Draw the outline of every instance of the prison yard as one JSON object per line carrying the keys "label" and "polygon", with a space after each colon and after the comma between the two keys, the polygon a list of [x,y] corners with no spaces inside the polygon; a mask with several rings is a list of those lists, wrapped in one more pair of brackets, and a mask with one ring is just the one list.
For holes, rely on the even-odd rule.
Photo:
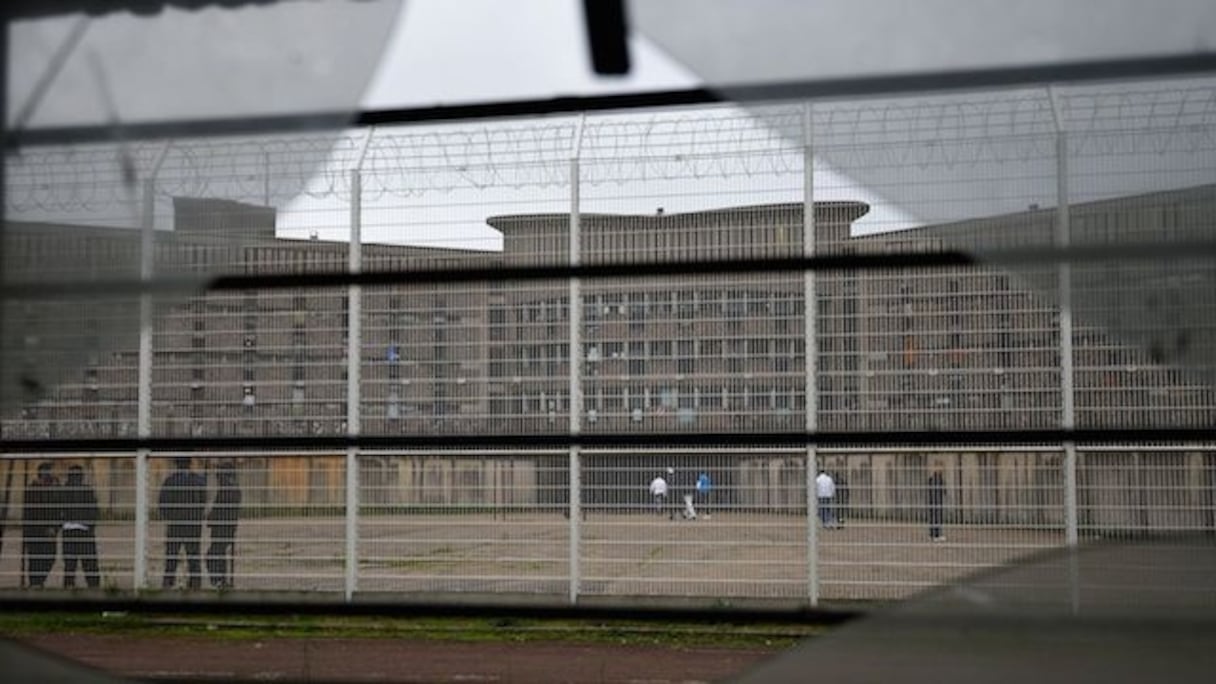
{"label": "prison yard", "polygon": [[[72,454],[5,459],[0,591],[11,598],[56,595],[64,588],[65,533],[53,531],[45,588],[33,589],[27,524],[38,519],[67,523],[56,504],[30,498],[35,474],[78,472],[99,501],[95,533],[101,578],[97,589],[79,588],[68,596],[222,599],[229,596],[343,603],[369,598],[411,603],[438,602],[558,606],[590,605],[794,608],[898,600],[1039,554],[1106,540],[1214,533],[1216,454],[1204,447],[1076,447],[1070,478],[1068,450],[1041,446],[994,448],[817,450],[811,462],[805,450],[585,450],[575,461],[561,451],[371,452],[354,456],[288,453],[80,457]],[[198,572],[192,589],[188,550],[175,547],[176,569],[166,583],[168,518],[160,500],[169,481],[182,467],[197,476]],[[216,536],[212,522],[226,477],[241,495],[229,512],[236,527],[227,579],[217,588],[209,557]],[[656,501],[649,487],[658,476],[670,479],[668,496]],[[825,501],[816,480],[826,475],[834,479],[834,490]],[[685,517],[685,495],[695,504],[696,518]]]}
{"label": "prison yard", "polygon": [[[858,451],[825,450],[818,455],[820,477],[834,478],[832,496],[824,500],[803,452],[627,451],[582,453],[575,478],[566,455],[524,452],[369,455],[358,457],[285,455],[149,458],[142,497],[135,459],[64,457],[7,461],[14,483],[47,466],[52,473],[80,467],[101,503],[95,532],[101,575],[99,593],[110,597],[172,595],[191,590],[188,549],[165,546],[171,525],[160,497],[177,472],[197,475],[198,592],[201,596],[234,595],[294,597],[343,603],[365,596],[416,602],[454,601],[546,606],[603,604],[624,607],[679,605],[791,608],[843,602],[886,602],[955,583],[967,576],[1069,546],[1071,527],[1078,542],[1212,532],[1212,452],[1080,449],[1074,495],[1068,495],[1062,453],[1041,447],[1020,450]],[[0,559],[0,589],[13,596],[32,592],[23,519],[60,519],[52,503],[26,504],[31,490],[11,486],[6,495],[8,517]],[[241,496],[230,514],[237,527],[232,550],[222,549],[228,575],[214,584],[212,517],[227,475]],[[54,558],[43,594],[61,590],[65,548],[57,537],[49,552]],[[657,476],[671,479],[669,495],[655,499],[648,487]],[[166,551],[176,559],[171,581],[165,582]],[[932,473],[942,474],[939,489],[929,487]],[[351,464],[358,487],[347,487]]]}
{"label": "prison yard", "polygon": [[[804,602],[808,591],[806,525],[793,516],[720,512],[692,521],[674,521],[645,513],[589,513],[583,527],[580,590],[585,597],[689,597],[712,602],[734,600],[746,607],[751,599],[776,599],[781,606]],[[402,594],[424,600],[443,593],[465,593],[488,602],[533,595],[540,606],[562,602],[569,589],[569,524],[560,513],[443,514],[382,515],[360,528],[358,591]],[[923,525],[851,522],[821,533],[819,567],[823,600],[895,599],[1063,544],[1062,531],[970,527],[950,529],[947,542],[932,543]],[[340,603],[344,589],[343,518],[337,517],[287,517],[243,523],[237,544],[234,592],[327,592]],[[129,524],[110,522],[98,526],[104,592],[114,596],[128,593],[132,585],[133,530]],[[0,562],[5,588],[20,587],[20,556],[14,543]],[[151,535],[150,587],[158,588],[163,562],[159,556],[163,536]],[[45,592],[60,587],[62,565],[57,562]]]}
{"label": "prison yard", "polygon": [[[1194,435],[1214,424],[1216,393],[1210,377],[1210,325],[1181,330],[1178,321],[1214,321],[1211,267],[1189,258],[1061,264],[986,258],[1071,244],[1097,249],[1206,236],[1216,209],[1211,160],[1215,103],[1208,88],[1169,82],[1131,92],[1105,87],[924,96],[908,102],[858,101],[753,108],[703,107],[572,117],[269,140],[205,139],[133,144],[123,153],[145,183],[119,198],[114,148],[45,145],[11,160],[5,270],[31,291],[71,273],[123,282],[167,274],[288,278],[360,272],[401,275],[374,284],[202,289],[148,301],[142,325],[139,300],[14,300],[11,327],[24,333],[21,405],[1,418],[3,509],[0,590],[21,597],[62,592],[64,539],[95,532],[100,570],[99,593],[118,596],[289,597],[574,605],[806,606],[899,600],[1023,558],[1104,540],[1216,532],[1216,449]],[[99,504],[96,529],[27,494],[42,467],[60,481],[76,466]],[[211,557],[220,477],[229,464],[240,503],[226,507],[236,534],[219,555],[230,575],[211,585]],[[199,477],[197,510],[176,521],[159,497],[177,459]],[[321,149],[342,172],[302,197],[297,159]],[[840,156],[872,182],[865,190],[814,170],[820,155]],[[775,270],[682,273],[694,264],[787,264]],[[1110,442],[1064,440],[1071,430],[1141,432]],[[531,277],[583,266],[627,269],[605,277]],[[948,252],[985,258],[918,269],[916,259]],[[1157,164],[1167,152],[1195,170],[1165,180]],[[72,184],[48,183],[71,159]],[[458,227],[481,231],[471,243],[454,237]],[[668,476],[663,502],[648,486]],[[826,497],[816,480],[823,472],[835,485]],[[882,199],[916,191],[903,207]],[[697,517],[679,513],[691,493]],[[819,256],[838,266],[807,268]]]}

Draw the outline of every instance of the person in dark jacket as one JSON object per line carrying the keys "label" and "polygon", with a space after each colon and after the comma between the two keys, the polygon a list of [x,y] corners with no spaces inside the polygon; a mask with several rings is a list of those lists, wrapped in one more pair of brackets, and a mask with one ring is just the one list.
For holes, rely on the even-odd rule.
{"label": "person in dark jacket", "polygon": [[53,472],[52,464],[47,462],[38,465],[35,477],[27,486],[24,493],[23,518],[23,550],[26,561],[27,583],[29,587],[43,587],[57,557],[57,536],[61,521],[60,516],[61,512],[56,500],[59,483]]}
{"label": "person in dark jacket", "polygon": [[945,488],[943,476],[940,467],[936,467],[928,479],[927,495],[929,532],[932,541],[946,541],[942,530],[943,518],[943,510],[945,495]]}
{"label": "person in dark jacket", "polygon": [[210,533],[210,544],[206,556],[207,568],[211,584],[217,588],[231,588],[233,581],[232,574],[235,552],[235,538],[242,497],[233,463],[224,461],[217,473],[217,487],[214,500],[207,516]]}
{"label": "person in dark jacket", "polygon": [[844,527],[845,523],[851,512],[850,503],[851,494],[846,471],[842,470],[834,474],[835,492],[835,504],[836,522],[838,527]]}
{"label": "person in dark jacket", "polygon": [[175,470],[163,481],[158,500],[158,509],[162,519],[167,521],[165,549],[165,564],[162,588],[171,588],[175,585],[179,555],[185,552],[189,572],[188,587],[192,589],[201,588],[201,566],[200,551],[203,521],[206,505],[206,476],[190,470],[191,458],[179,458],[174,460]]}
{"label": "person in dark jacket", "polygon": [[91,588],[99,588],[100,580],[95,533],[95,528],[99,515],[98,503],[94,490],[85,480],[84,469],[79,465],[71,467],[60,494],[63,525],[64,588],[75,588],[78,563],[82,568],[87,586]]}

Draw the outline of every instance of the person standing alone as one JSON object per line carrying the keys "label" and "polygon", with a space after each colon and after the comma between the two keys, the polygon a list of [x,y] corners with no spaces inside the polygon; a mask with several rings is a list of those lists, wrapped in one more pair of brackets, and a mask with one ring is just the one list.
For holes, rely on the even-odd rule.
{"label": "person standing alone", "polygon": [[833,501],[835,494],[835,484],[831,476],[826,471],[821,470],[815,481],[816,487],[819,516],[823,527],[828,528],[834,527]]}
{"label": "person standing alone", "polygon": [[[656,514],[661,516],[665,512],[669,486],[667,481],[661,473],[651,481],[649,487],[649,492],[653,501]],[[673,469],[667,468],[668,475],[673,474]]]}
{"label": "person standing alone", "polygon": [[833,478],[835,487],[834,500],[834,507],[835,521],[837,526],[843,528],[850,513],[850,491],[846,471],[842,470],[836,472]]}
{"label": "person standing alone", "polygon": [[162,588],[172,588],[175,583],[179,555],[185,552],[189,571],[188,588],[193,589],[201,588],[201,569],[200,550],[203,520],[206,504],[206,477],[190,470],[191,458],[176,458],[174,462],[175,470],[163,481],[158,500],[158,509],[162,518],[167,521],[165,548],[165,564]]}
{"label": "person standing alone", "polygon": [[935,467],[928,479],[927,497],[929,533],[932,541],[946,541],[942,529],[945,492],[944,480],[940,467]]}
{"label": "person standing alone", "polygon": [[77,566],[81,566],[88,588],[99,588],[100,582],[95,531],[95,526],[99,517],[97,497],[93,489],[85,480],[84,468],[76,464],[69,469],[66,481],[62,488],[63,532],[64,588],[74,588],[76,583]]}

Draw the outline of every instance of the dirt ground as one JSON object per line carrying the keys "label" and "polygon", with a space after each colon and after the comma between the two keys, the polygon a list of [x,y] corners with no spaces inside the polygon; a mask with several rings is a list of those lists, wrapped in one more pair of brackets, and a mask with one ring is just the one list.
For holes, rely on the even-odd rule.
{"label": "dirt ground", "polygon": [[553,684],[656,684],[724,681],[775,655],[777,651],[705,648],[552,644],[467,643],[393,639],[282,638],[259,640],[210,639],[203,637],[145,637],[73,634],[45,634],[22,639],[31,646],[133,680],[163,682],[374,682],[381,683],[486,682]]}

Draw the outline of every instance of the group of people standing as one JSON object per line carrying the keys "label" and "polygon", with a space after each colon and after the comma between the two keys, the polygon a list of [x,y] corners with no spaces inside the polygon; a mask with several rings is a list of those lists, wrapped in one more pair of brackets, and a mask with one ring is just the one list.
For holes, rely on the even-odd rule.
{"label": "group of people standing", "polygon": [[[674,520],[679,515],[685,519],[693,520],[698,518],[697,505],[701,506],[704,513],[708,506],[712,483],[710,476],[704,470],[694,478],[685,483],[676,482],[675,468],[668,467],[665,472],[658,475],[651,481],[648,489],[654,504],[655,512],[660,516],[665,515]],[[675,507],[669,508],[668,503],[669,492],[673,489],[682,492],[683,509],[678,512]]]}
{"label": "group of people standing", "polygon": [[[815,480],[818,513],[822,525],[825,529],[842,528],[849,512],[850,496],[847,481],[843,473],[834,475],[826,470],[821,470]],[[946,491],[945,483],[941,467],[935,465],[927,480],[925,493],[926,515],[931,540],[940,542],[946,540],[942,529],[944,516],[944,506]]]}
{"label": "group of people standing", "polygon": [[[84,468],[78,465],[69,466],[66,479],[61,483],[51,462],[44,462],[37,467],[35,476],[25,488],[22,527],[26,585],[43,588],[58,556],[62,539],[63,587],[75,588],[79,568],[89,588],[99,588],[101,579],[95,530],[99,517],[99,506],[94,488],[86,481]],[[205,555],[210,583],[217,588],[232,587],[236,533],[242,499],[234,463],[225,460],[217,469],[215,495],[208,510],[206,475],[190,470],[191,458],[179,458],[174,460],[174,471],[165,478],[159,493],[158,512],[166,523],[163,588],[173,588],[180,559],[184,553],[188,570],[187,588],[200,588],[202,583],[202,536],[204,521],[210,529],[210,545]]]}
{"label": "group of people standing", "polygon": [[64,588],[76,587],[78,567],[83,574],[88,588],[99,588],[100,580],[95,530],[99,515],[98,502],[93,488],[86,482],[84,469],[76,464],[68,469],[66,480],[61,483],[55,474],[53,464],[48,462],[38,465],[34,479],[26,487],[23,514],[23,547],[27,585],[31,587],[43,587],[59,553],[59,541],[62,534],[62,554],[64,562]]}
{"label": "group of people standing", "polygon": [[165,560],[162,588],[169,589],[175,587],[180,556],[185,555],[188,574],[187,589],[199,589],[202,583],[201,550],[204,519],[210,528],[210,545],[206,552],[207,572],[211,585],[216,588],[231,588],[233,584],[233,569],[235,558],[235,539],[242,497],[233,463],[225,460],[218,468],[215,497],[209,511],[207,507],[207,483],[205,475],[191,470],[191,458],[179,458],[174,461],[174,471],[165,478],[158,497],[158,512],[167,523],[165,541]]}

